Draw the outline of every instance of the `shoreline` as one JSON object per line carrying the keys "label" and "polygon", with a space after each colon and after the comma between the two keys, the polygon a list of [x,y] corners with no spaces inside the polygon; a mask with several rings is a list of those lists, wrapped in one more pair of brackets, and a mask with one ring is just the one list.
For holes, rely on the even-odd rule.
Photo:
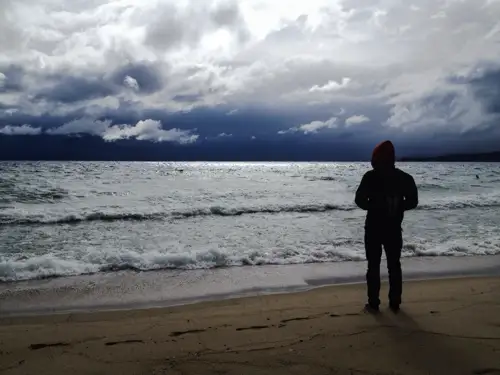
{"label": "shoreline", "polygon": [[[364,283],[366,261],[344,262],[277,266],[240,267],[206,270],[178,271],[151,271],[143,273],[124,271],[113,273],[44,280],[36,280],[0,285],[0,317],[27,316],[108,311],[137,310],[196,304],[220,300],[227,300],[269,295],[276,295],[303,292],[323,287]],[[461,257],[424,257],[403,259],[403,274],[405,282],[475,277],[500,276],[500,256]],[[387,280],[387,271],[383,260],[381,267],[382,282]]]}
{"label": "shoreline", "polygon": [[211,374],[288,374],[292,373],[337,374],[483,374],[494,375],[500,373],[500,277],[470,277],[407,282],[404,287],[402,311],[398,314],[391,313],[386,306],[387,283],[382,284],[381,296],[383,301],[381,313],[374,315],[361,312],[365,299],[365,286],[358,284],[328,286],[302,292],[213,301],[159,309],[128,310],[22,317],[0,317],[0,372],[7,375],[36,373],[41,374],[70,373],[170,374],[196,373]]}
{"label": "shoreline", "polygon": [[[207,304],[228,303],[232,303],[236,301],[254,298],[262,298],[271,296],[280,297],[288,295],[298,295],[321,289],[326,289],[340,287],[355,287],[366,288],[365,281],[358,280],[313,286],[289,288],[288,287],[256,291],[252,291],[218,295],[212,295],[204,297],[190,299],[172,300],[168,300],[155,304],[106,305],[95,305],[90,307],[60,310],[56,309],[16,311],[4,313],[0,312],[0,327],[3,321],[46,318],[61,316],[66,317],[73,316],[118,314],[123,313],[133,314],[147,311],[151,312],[156,310],[160,313],[172,309],[176,309]],[[448,281],[460,281],[466,279],[484,279],[500,277],[500,275],[494,274],[469,274],[467,275],[447,275],[417,278],[408,278],[403,281],[404,285],[410,283],[418,283]],[[389,284],[387,278],[381,278],[381,282],[382,286]],[[360,307],[364,302],[360,300]]]}

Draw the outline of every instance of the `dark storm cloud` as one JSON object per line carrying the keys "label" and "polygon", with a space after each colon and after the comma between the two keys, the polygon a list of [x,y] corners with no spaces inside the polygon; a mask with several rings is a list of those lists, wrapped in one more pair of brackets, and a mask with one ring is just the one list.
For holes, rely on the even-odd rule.
{"label": "dark storm cloud", "polygon": [[470,79],[469,83],[473,88],[476,95],[484,104],[486,109],[488,112],[500,115],[500,66],[495,69],[489,69],[479,76]]}
{"label": "dark storm cloud", "polygon": [[139,63],[131,63],[125,66],[118,68],[111,76],[111,82],[118,87],[119,86],[123,86],[127,77],[131,78],[137,82],[137,90],[141,93],[145,93],[150,94],[161,90],[164,86],[164,77],[160,68],[152,64],[137,62]]}
{"label": "dark storm cloud", "polygon": [[35,94],[35,100],[44,100],[63,103],[71,103],[110,96],[117,93],[117,88],[112,86],[107,82],[98,77],[72,76],[61,76],[52,78],[56,83],[49,87],[42,89]]}
{"label": "dark storm cloud", "polygon": [[[250,158],[338,158],[341,151],[354,158],[364,146],[368,150],[381,138],[393,138],[404,155],[416,150],[445,152],[459,146],[480,148],[500,137],[495,129],[500,111],[498,67],[490,66],[479,73],[469,71],[480,62],[499,62],[499,2],[483,0],[419,0],[409,3],[386,0],[287,0],[286,8],[271,0],[227,0],[135,2],[100,0],[25,0],[7,2],[0,14],[0,65],[0,127],[5,144],[34,129],[42,129],[41,134],[23,141],[64,146],[65,137],[93,135],[90,143],[72,143],[73,147],[100,146],[103,139],[113,140],[113,147],[135,148],[132,140],[187,139],[199,135],[186,158],[204,157],[212,152],[219,157],[240,159],[245,151]],[[233,134],[222,142],[213,141],[221,134]],[[463,74],[462,78],[447,80],[448,75]],[[147,144],[138,146],[148,155]]]}
{"label": "dark storm cloud", "polygon": [[0,110],[0,128],[8,125],[15,126],[21,126],[25,124],[29,124],[33,127],[47,129],[60,126],[76,118],[84,117],[84,112],[80,110],[76,111],[73,111],[65,115],[54,115],[49,113],[45,113],[34,115],[27,114],[20,111],[13,112],[12,114],[2,114]]}
{"label": "dark storm cloud", "polygon": [[[320,116],[326,118],[330,115],[332,109],[312,109],[308,111],[296,110],[282,110],[254,108],[242,108],[230,116],[226,116],[229,108],[222,106],[214,108],[195,108],[189,111],[177,112],[172,112],[161,109],[155,109],[147,108],[139,110],[134,106],[126,102],[122,102],[118,108],[104,110],[97,119],[102,121],[109,120],[113,124],[132,124],[144,119],[159,121],[168,126],[185,130],[196,129],[201,138],[208,137],[214,137],[222,133],[233,134],[235,138],[241,137],[249,139],[253,136],[279,139],[277,132],[299,124],[311,122]],[[16,122],[21,124],[24,118]],[[72,116],[68,115],[65,119]]]}
{"label": "dark storm cloud", "polygon": [[[33,98],[36,100],[43,100],[67,104],[102,98],[109,96],[114,96],[125,90],[132,89],[140,94],[150,94],[161,90],[164,86],[164,78],[159,68],[151,64],[138,62],[128,64],[117,69],[109,75],[90,73],[86,75],[68,75],[71,73],[63,73],[53,74],[47,77],[40,76],[42,82],[50,82],[48,86],[38,90]],[[137,86],[131,87],[130,82]]]}
{"label": "dark storm cloud", "polygon": [[[5,104],[0,101],[0,117],[1,119],[3,109],[4,110],[15,110],[18,109],[14,106],[9,105]],[[1,93],[1,89],[0,91]]]}
{"label": "dark storm cloud", "polygon": [[[112,124],[134,124],[144,118],[150,118],[154,121],[159,121],[171,128],[188,130],[195,128],[201,139],[196,144],[179,147],[172,144],[167,147],[148,142],[128,140],[118,140],[111,143],[105,142],[98,136],[90,137],[83,134],[77,139],[70,140],[67,136],[59,135],[55,132],[45,134],[37,141],[9,132],[3,132],[10,135],[0,135],[0,158],[15,154],[17,158],[48,158],[63,159],[67,158],[133,160],[353,160],[369,158],[371,150],[378,141],[387,138],[392,139],[396,145],[398,157],[428,154],[440,154],[468,149],[489,151],[493,147],[498,136],[497,132],[472,130],[461,136],[449,133],[435,132],[431,135],[417,132],[412,134],[411,139],[402,131],[396,131],[379,126],[368,127],[359,132],[356,127],[333,129],[333,136],[326,137],[322,132],[306,135],[295,133],[279,136],[276,131],[301,123],[306,123],[315,118],[314,113],[302,114],[302,120],[297,123],[297,114],[288,113],[241,110],[231,116],[226,116],[227,110],[213,110],[199,108],[187,113],[170,113],[160,110],[152,109],[139,112],[131,110],[110,113],[105,117],[113,119]],[[56,117],[47,115],[32,119],[33,128],[44,127],[57,128],[77,117],[77,113],[63,117]],[[217,136],[224,133],[234,135],[225,142],[217,142]],[[17,117],[18,123],[29,119]],[[269,134],[271,128],[275,134]],[[251,140],[254,135],[257,139]]]}
{"label": "dark storm cloud", "polygon": [[4,67],[0,66],[0,74],[2,74],[0,77],[0,93],[13,92],[20,92],[23,88],[24,69],[20,66],[16,65],[10,65]]}
{"label": "dark storm cloud", "polygon": [[177,102],[185,102],[190,103],[195,102],[202,98],[202,95],[200,94],[193,94],[189,95],[176,95],[171,99]]}

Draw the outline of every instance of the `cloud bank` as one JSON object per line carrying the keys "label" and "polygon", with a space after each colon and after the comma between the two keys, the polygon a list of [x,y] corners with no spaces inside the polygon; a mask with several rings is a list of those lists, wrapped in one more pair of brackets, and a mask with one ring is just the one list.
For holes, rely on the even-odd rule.
{"label": "cloud bank", "polygon": [[37,135],[41,134],[42,130],[41,128],[35,128],[25,124],[26,125],[17,126],[13,126],[9,125],[5,126],[2,128],[0,128],[0,134],[9,135]]}
{"label": "cloud bank", "polygon": [[495,0],[419,0],[409,3],[386,0],[288,0],[286,6],[271,0],[230,0],[133,2],[126,0],[73,1],[69,0],[22,0],[3,2],[0,18],[0,133],[5,136],[28,135],[73,136],[77,134],[93,135],[109,142],[130,139],[140,141],[190,143],[215,141],[220,134],[232,134],[225,141],[280,138],[283,143],[295,136],[354,142],[371,137],[373,143],[388,136],[404,142],[431,143],[438,136],[450,147],[469,148],[483,138],[485,147],[500,141],[500,25],[498,21],[500,2]]}
{"label": "cloud bank", "polygon": [[54,135],[71,135],[88,134],[98,136],[107,141],[114,141],[122,139],[135,139],[141,141],[166,142],[174,142],[182,144],[194,143],[198,138],[198,135],[194,134],[190,131],[181,130],[175,128],[167,130],[163,130],[161,122],[150,119],[138,122],[134,125],[111,125],[111,121],[104,121],[94,120],[87,118],[82,118],[66,123],[60,127],[48,129],[45,134]]}

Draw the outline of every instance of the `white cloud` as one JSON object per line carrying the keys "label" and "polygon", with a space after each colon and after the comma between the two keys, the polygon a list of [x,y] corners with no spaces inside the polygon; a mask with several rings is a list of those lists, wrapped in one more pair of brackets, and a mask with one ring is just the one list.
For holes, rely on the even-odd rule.
{"label": "white cloud", "polygon": [[6,79],[5,73],[4,75],[1,71],[0,73],[0,88],[4,87]]}
{"label": "white cloud", "polygon": [[163,130],[161,122],[149,119],[141,121],[134,125],[112,125],[110,120],[102,121],[83,118],[65,124],[60,127],[48,130],[47,133],[52,135],[73,134],[89,134],[99,136],[108,141],[115,141],[121,139],[128,139],[132,138],[140,141],[171,142],[185,144],[194,142],[198,139],[198,135],[192,133],[191,131],[178,129],[173,129]]}
{"label": "white cloud", "polygon": [[134,126],[128,125],[115,125],[108,128],[102,136],[104,140],[111,141],[122,139],[134,138],[138,140],[144,140],[158,142],[174,142],[184,144],[193,143],[198,139],[198,135],[194,134],[190,131],[183,130],[174,128],[175,129],[164,130],[161,126],[161,122],[152,120],[146,120],[140,121]]}
{"label": "white cloud", "polygon": [[108,120],[104,121],[95,120],[88,118],[80,118],[66,123],[59,127],[55,128],[48,129],[46,132],[47,134],[58,135],[83,134],[87,134],[101,136],[107,132],[112,122]]}
{"label": "white cloud", "polygon": [[320,130],[325,129],[332,129],[337,127],[337,118],[333,117],[325,121],[313,121],[309,123],[305,124],[282,131],[278,131],[278,134],[283,135],[281,134],[294,133],[301,132],[305,134],[316,133]]}
{"label": "white cloud", "polygon": [[219,138],[225,138],[232,137],[232,134],[222,133],[221,133],[216,136]]}
{"label": "white cloud", "polygon": [[371,121],[369,120],[371,119],[366,116],[362,115],[355,115],[350,117],[345,120],[345,124],[346,126],[350,126],[365,123]]}
{"label": "white cloud", "polygon": [[139,90],[139,85],[137,81],[137,80],[132,77],[127,75],[124,79],[124,82],[123,82],[125,86],[134,90]]}
{"label": "white cloud", "polygon": [[343,77],[340,83],[332,80],[328,81],[328,83],[322,86],[316,85],[315,85],[308,91],[313,92],[329,92],[339,90],[347,86],[351,80],[350,78],[347,78]]}
{"label": "white cloud", "polygon": [[41,128],[37,127],[32,127],[29,125],[24,124],[26,125],[19,126],[15,126],[7,125],[2,128],[0,128],[0,134],[9,135],[37,135],[41,134],[42,130]]}

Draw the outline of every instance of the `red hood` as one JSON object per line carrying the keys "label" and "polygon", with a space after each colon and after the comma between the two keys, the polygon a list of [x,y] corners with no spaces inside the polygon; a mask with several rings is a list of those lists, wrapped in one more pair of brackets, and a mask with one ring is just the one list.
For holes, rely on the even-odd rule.
{"label": "red hood", "polygon": [[394,146],[391,141],[387,140],[382,142],[375,147],[373,151],[372,156],[371,163],[374,168],[381,167],[385,167],[394,166],[395,162],[395,150]]}

